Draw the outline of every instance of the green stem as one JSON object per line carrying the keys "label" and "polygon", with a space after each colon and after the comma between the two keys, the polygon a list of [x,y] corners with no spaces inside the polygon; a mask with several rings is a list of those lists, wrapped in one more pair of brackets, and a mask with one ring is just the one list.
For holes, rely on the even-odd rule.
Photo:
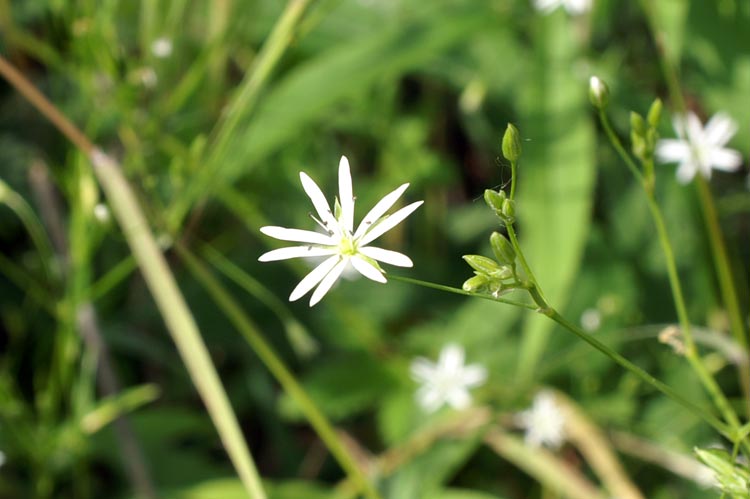
{"label": "green stem", "polygon": [[198,258],[182,245],[178,244],[174,247],[189,269],[250,345],[258,356],[290,396],[298,405],[329,450],[350,477],[370,499],[380,499],[380,495],[366,477],[355,460],[349,453],[331,424],[262,336],[256,326],[221,284]]}
{"label": "green stem", "polygon": [[634,176],[638,181],[647,191],[652,190],[647,188],[647,184],[644,176],[636,164],[632,159],[623,146],[619,138],[614,131],[611,125],[605,110],[599,109],[599,115],[600,121],[605,132],[616,151]]}
{"label": "green stem", "polygon": [[[709,236],[715,268],[723,301],[726,307],[730,322],[730,330],[738,344],[742,346],[747,355],[747,341],[743,318],[737,295],[735,283],[732,277],[727,251],[716,211],[714,200],[707,182],[699,175],[697,180],[699,197],[704,218]],[[655,12],[652,4],[646,0],[641,0],[641,7],[645,15],[657,49],[659,64],[666,82],[673,107],[682,115],[686,114],[687,108],[676,68],[662,41]],[[739,377],[748,413],[750,417],[750,365],[746,363],[740,365]]]}
{"label": "green stem", "polygon": [[[702,176],[697,176],[697,187],[711,246],[715,266],[723,301],[727,309],[730,323],[730,329],[736,341],[742,348],[746,355],[748,355],[748,342],[735,285],[729,263],[729,257],[720,226],[719,219],[712,193],[708,184]],[[748,414],[750,418],[750,362],[740,363],[740,378],[748,407]]]}
{"label": "green stem", "polygon": [[22,196],[8,186],[4,181],[0,180],[0,203],[3,203],[17,215],[28,232],[34,245],[37,249],[42,268],[47,278],[51,280],[54,275],[53,270],[50,266],[55,259],[55,254],[50,241],[40,221],[36,216],[32,208],[25,200]]}
{"label": "green stem", "polygon": [[709,394],[727,422],[732,426],[733,430],[739,428],[740,423],[738,418],[721,389],[703,363],[695,346],[690,322],[678,273],[672,245],[667,232],[662,213],[654,197],[653,184],[647,182],[618,138],[611,128],[606,114],[602,111],[600,115],[601,121],[613,146],[623,160],[634,173],[644,190],[650,212],[656,228],[659,241],[665,258],[672,295],[686,347],[685,356],[706,390]]}
{"label": "green stem", "polygon": [[458,288],[448,286],[430,282],[401,276],[391,274],[387,274],[388,278],[398,281],[417,285],[456,294],[484,299],[491,301],[502,303],[532,310],[536,310],[535,306],[527,303],[490,296],[492,295],[479,294]]}
{"label": "green stem", "polygon": [[630,361],[615,350],[600,341],[566,319],[553,308],[549,306],[540,293],[537,287],[532,285],[528,290],[530,294],[539,307],[539,312],[547,316],[573,334],[604,354],[649,385],[656,389],[704,420],[718,431],[729,438],[733,433],[731,428],[703,408],[683,397],[668,386]]}
{"label": "green stem", "polygon": [[512,201],[514,199],[516,187],[517,171],[517,160],[513,160],[511,163],[511,185],[509,197]]}
{"label": "green stem", "polygon": [[515,251],[519,261],[526,275],[526,279],[535,286],[538,286],[538,282],[535,277],[527,261],[518,241],[513,224],[507,224],[506,227],[509,237],[509,239]]}

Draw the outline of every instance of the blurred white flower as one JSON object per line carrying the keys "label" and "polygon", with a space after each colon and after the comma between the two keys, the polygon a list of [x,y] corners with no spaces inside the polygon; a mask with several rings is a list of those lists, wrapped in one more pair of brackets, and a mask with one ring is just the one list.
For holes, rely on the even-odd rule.
{"label": "blurred white flower", "polygon": [[518,425],[525,429],[525,440],[527,444],[536,447],[544,445],[557,449],[565,439],[565,417],[560,406],[556,402],[554,394],[548,391],[541,391],[535,396],[531,408],[516,414],[516,421]]}
{"label": "blurred white flower", "polygon": [[587,308],[582,314],[580,318],[580,322],[581,326],[585,331],[589,332],[593,332],[599,329],[601,322],[601,314],[598,309],[594,308]]}
{"label": "blurred white flower", "polygon": [[385,215],[410,185],[404,184],[384,197],[369,211],[355,231],[353,227],[355,201],[349,164],[347,158],[342,155],[339,167],[339,195],[332,211],[322,192],[315,182],[303,172],[299,172],[302,185],[312,202],[319,218],[312,217],[326,233],[272,226],[261,227],[260,232],[280,240],[304,243],[304,245],[282,248],[270,251],[260,256],[259,261],[265,262],[304,257],[328,257],[298,283],[289,297],[289,301],[296,301],[317,286],[311,297],[310,307],[320,301],[347,268],[351,265],[357,272],[374,281],[385,283],[386,279],[377,261],[402,267],[413,267],[411,259],[404,254],[368,245],[376,239],[394,227],[419,207],[424,201],[413,202],[390,215]]}
{"label": "blurred white flower", "polygon": [[725,113],[718,113],[712,117],[704,128],[697,116],[690,111],[686,116],[676,116],[672,122],[679,139],[663,139],[658,141],[655,152],[658,160],[662,162],[678,162],[677,178],[680,183],[689,183],[698,172],[709,180],[712,168],[727,171],[736,171],[742,164],[742,155],[737,151],[724,147],[736,132],[738,127],[732,118]]}
{"label": "blurred white flower", "polygon": [[468,390],[483,384],[487,376],[486,368],[478,364],[464,365],[465,355],[464,349],[460,346],[455,344],[448,344],[441,350],[438,362],[434,363],[423,357],[418,357],[412,361],[410,368],[412,378],[422,385],[416,392],[416,399],[419,405],[427,412],[434,412],[446,403],[455,409],[465,409],[471,404],[471,396]]}
{"label": "blurred white flower", "polygon": [[0,467],[4,465],[6,460],[6,458],[5,454],[1,451],[0,452]]}
{"label": "blurred white flower", "polygon": [[169,57],[172,53],[173,49],[173,45],[171,39],[165,37],[161,37],[153,41],[151,45],[151,51],[154,56],[158,58],[164,58]]}
{"label": "blurred white flower", "polygon": [[546,13],[550,12],[562,6],[571,14],[578,15],[590,10],[592,5],[593,0],[533,0],[533,3],[536,9]]}
{"label": "blurred white flower", "polygon": [[96,220],[101,223],[105,224],[109,222],[111,218],[111,215],[109,209],[106,204],[102,203],[97,203],[93,209],[93,214]]}

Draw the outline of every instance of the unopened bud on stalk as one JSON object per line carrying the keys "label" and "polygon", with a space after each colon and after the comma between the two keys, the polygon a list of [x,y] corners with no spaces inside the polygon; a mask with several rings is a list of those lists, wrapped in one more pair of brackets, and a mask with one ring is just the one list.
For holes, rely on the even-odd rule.
{"label": "unopened bud on stalk", "polygon": [[488,277],[483,274],[477,274],[464,282],[462,287],[464,291],[471,292],[476,292],[481,290],[488,285],[489,281]]}
{"label": "unopened bud on stalk", "polygon": [[521,154],[521,146],[520,135],[517,128],[509,122],[502,140],[502,152],[504,157],[511,162],[516,162],[519,158]]}
{"label": "unopened bud on stalk", "polygon": [[493,252],[498,262],[502,264],[513,265],[515,261],[516,255],[514,248],[508,239],[498,232],[493,232],[490,238],[490,241]]}
{"label": "unopened bud on stalk", "polygon": [[589,96],[591,102],[597,109],[602,110],[607,107],[609,99],[609,90],[606,84],[596,76],[592,76],[590,79]]}
{"label": "unopened bud on stalk", "polygon": [[500,272],[501,269],[497,262],[489,258],[479,255],[464,255],[463,259],[476,271],[486,275],[491,275]]}
{"label": "unopened bud on stalk", "polygon": [[663,105],[661,100],[657,97],[652,104],[647,115],[647,120],[649,124],[652,128],[657,128],[660,121],[661,114]]}

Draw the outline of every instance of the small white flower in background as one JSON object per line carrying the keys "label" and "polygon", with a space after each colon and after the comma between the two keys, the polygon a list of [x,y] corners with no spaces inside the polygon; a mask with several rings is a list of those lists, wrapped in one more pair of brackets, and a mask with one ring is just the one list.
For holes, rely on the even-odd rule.
{"label": "small white flower in background", "polygon": [[556,402],[554,394],[548,391],[541,391],[535,396],[531,408],[516,414],[516,421],[518,425],[525,429],[525,440],[527,444],[536,447],[544,445],[554,449],[558,448],[565,439],[565,418],[561,408]]}
{"label": "small white flower in background", "polygon": [[6,458],[5,454],[1,451],[0,452],[0,467],[4,465],[6,460]]}
{"label": "small white flower in background", "polygon": [[692,180],[696,173],[700,173],[705,178],[710,179],[712,168],[727,171],[736,171],[742,164],[742,156],[738,151],[724,147],[736,132],[738,127],[732,118],[725,113],[718,113],[712,117],[704,128],[697,116],[690,111],[686,116],[676,116],[672,122],[679,139],[663,139],[658,141],[655,153],[658,160],[662,162],[678,162],[677,177],[679,182],[685,184]]}
{"label": "small white flower in background", "polygon": [[582,314],[580,320],[581,327],[588,332],[593,332],[599,329],[601,325],[601,314],[598,309],[594,308],[587,308]]}
{"label": "small white flower in background", "polygon": [[93,214],[96,220],[101,223],[105,224],[109,222],[111,218],[111,215],[109,209],[106,204],[102,203],[97,203],[93,209]]}
{"label": "small white flower in background", "polygon": [[593,0],[533,0],[533,3],[536,9],[546,13],[550,12],[562,6],[571,14],[576,15],[581,14],[591,9]]}
{"label": "small white flower in background", "polygon": [[260,229],[262,233],[280,240],[304,243],[303,245],[272,250],[260,256],[259,261],[265,262],[304,257],[328,257],[298,283],[289,297],[289,301],[296,301],[317,286],[311,297],[310,307],[320,301],[349,266],[364,276],[376,282],[386,283],[384,272],[376,262],[381,262],[402,267],[413,267],[411,259],[404,254],[368,245],[394,227],[419,207],[424,201],[414,202],[389,215],[385,214],[408,188],[409,184],[404,184],[384,197],[369,211],[355,231],[354,226],[354,207],[355,201],[349,164],[346,156],[341,156],[338,178],[339,184],[339,195],[332,211],[321,190],[307,174],[300,172],[302,186],[314,205],[318,216],[315,220],[326,234],[306,230],[267,226]]}
{"label": "small white flower in background", "polygon": [[168,57],[172,54],[173,48],[172,42],[169,38],[165,37],[161,37],[153,41],[151,45],[151,51],[154,56],[158,58],[164,58]]}
{"label": "small white flower in background", "polygon": [[422,385],[416,392],[416,400],[425,412],[434,412],[445,404],[459,410],[467,408],[471,403],[471,396],[468,390],[483,384],[487,377],[487,370],[479,364],[464,365],[465,355],[464,349],[460,346],[455,344],[448,344],[441,350],[438,362],[434,363],[423,357],[418,357],[412,361],[410,368],[412,378]]}

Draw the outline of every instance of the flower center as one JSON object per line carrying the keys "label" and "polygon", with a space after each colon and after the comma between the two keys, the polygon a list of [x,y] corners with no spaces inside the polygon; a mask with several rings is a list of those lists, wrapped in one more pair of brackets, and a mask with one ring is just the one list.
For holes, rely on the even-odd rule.
{"label": "flower center", "polygon": [[340,240],[338,245],[339,253],[344,256],[353,256],[357,254],[358,250],[358,246],[355,240],[354,240],[349,233],[345,233]]}

